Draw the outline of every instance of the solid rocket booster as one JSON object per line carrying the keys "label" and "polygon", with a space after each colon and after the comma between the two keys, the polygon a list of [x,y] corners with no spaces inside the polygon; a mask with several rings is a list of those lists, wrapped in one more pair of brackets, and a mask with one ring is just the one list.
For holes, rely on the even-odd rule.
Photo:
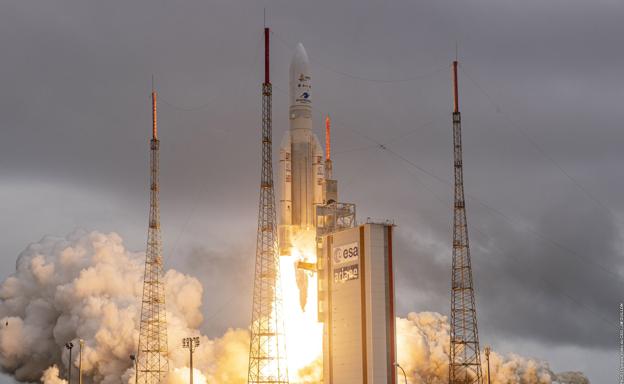
{"label": "solid rocket booster", "polygon": [[289,110],[289,131],[284,135],[280,148],[280,169],[281,191],[279,242],[280,255],[291,255],[293,235],[301,231],[315,229],[315,204],[323,204],[324,162],[323,151],[319,141],[312,131],[311,82],[308,57],[303,45],[299,42],[290,65],[289,94],[290,105]]}

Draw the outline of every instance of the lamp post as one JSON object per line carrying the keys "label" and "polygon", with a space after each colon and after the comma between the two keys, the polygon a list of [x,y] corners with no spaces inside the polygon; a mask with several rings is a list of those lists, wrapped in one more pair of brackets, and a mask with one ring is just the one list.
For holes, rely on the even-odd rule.
{"label": "lamp post", "polygon": [[406,384],[407,384],[407,379],[406,374],[403,368],[397,363],[393,364],[402,371],[404,377],[405,383]]}
{"label": "lamp post", "polygon": [[485,353],[487,364],[487,372],[488,384],[490,384],[490,360],[489,358],[491,349],[490,346],[486,346],[485,349]]}
{"label": "lamp post", "polygon": [[74,346],[72,342],[67,342],[65,345],[65,346],[69,351],[68,373],[68,384],[71,384],[71,380],[72,362],[72,350],[73,346]]}
{"label": "lamp post", "polygon": [[189,349],[190,357],[190,384],[193,384],[193,353],[196,347],[198,347],[200,342],[198,337],[185,337],[187,338],[183,338],[182,343],[183,341],[183,347]]}
{"label": "lamp post", "polygon": [[[129,357],[133,362],[133,364],[135,368],[135,384],[138,384],[138,362],[135,354],[131,354]],[[70,383],[69,383],[67,384],[72,384]]]}
{"label": "lamp post", "polygon": [[82,353],[84,345],[84,341],[85,340],[81,339],[79,341],[80,350],[79,348],[79,384],[83,384],[82,377]]}

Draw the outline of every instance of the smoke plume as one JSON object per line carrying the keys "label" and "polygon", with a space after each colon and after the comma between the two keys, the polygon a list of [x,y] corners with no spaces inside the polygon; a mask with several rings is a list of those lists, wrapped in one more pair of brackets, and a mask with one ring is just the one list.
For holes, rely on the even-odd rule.
{"label": "smoke plume", "polygon": [[[413,383],[448,384],[448,366],[450,342],[449,337],[450,326],[447,317],[435,312],[408,313],[407,318],[397,318],[397,349],[398,363],[405,369],[408,381]],[[547,362],[532,359],[513,354],[503,355],[493,351],[490,354],[490,379],[492,384],[548,384],[555,383],[588,384],[589,380],[581,372],[569,372],[558,374],[552,372]],[[483,369],[483,376],[487,379],[487,370]],[[482,352],[481,359],[483,364],[486,360]]]}
{"label": "smoke plume", "polygon": [[[86,383],[133,383],[134,371],[129,355],[136,351],[140,314],[144,253],[127,251],[119,235],[77,231],[64,238],[47,237],[28,246],[18,257],[15,271],[0,284],[0,369],[22,382],[41,381],[46,384],[66,384],[69,351],[65,347],[66,342],[73,340],[75,346],[72,353],[73,377],[77,379],[78,355],[78,340],[83,339],[83,375]],[[200,308],[203,291],[198,279],[170,269],[165,275],[170,365],[169,384],[188,383],[188,351],[177,345],[178,341],[187,336],[200,336],[200,344],[194,355],[194,382],[198,384],[244,384],[247,378],[249,338],[248,330],[230,329],[221,338],[211,339],[199,334],[198,328],[203,320]],[[446,317],[436,313],[424,312],[397,319],[398,360],[408,375],[409,382],[443,383],[447,381],[448,357],[448,323]],[[552,383],[558,379],[546,363],[514,355],[504,356],[491,352],[492,384],[513,383],[531,384]],[[301,371],[301,375],[310,383],[317,382],[322,367],[318,361]],[[567,372],[560,377],[561,382],[583,384],[588,382],[581,373]]]}
{"label": "smoke plume", "polygon": [[[137,344],[144,265],[144,254],[127,251],[117,234],[75,232],[64,238],[47,237],[27,247],[18,257],[16,271],[0,285],[0,367],[19,381],[26,382],[44,381],[49,384],[61,383],[59,376],[66,377],[69,352],[63,345],[73,339],[72,365],[78,367],[78,339],[85,340],[82,359],[85,382],[117,383],[129,381],[135,376],[129,355],[135,353]],[[169,269],[165,277],[171,368],[185,367],[188,359],[187,351],[176,347],[176,341],[190,335],[198,335],[197,329],[202,322],[201,305],[202,287],[197,279]],[[201,335],[201,343],[195,355],[195,365],[210,382],[236,382],[238,372],[246,371],[248,340],[247,332],[243,330],[230,330],[221,339],[213,340]],[[181,382],[185,373],[173,370],[172,382]]]}

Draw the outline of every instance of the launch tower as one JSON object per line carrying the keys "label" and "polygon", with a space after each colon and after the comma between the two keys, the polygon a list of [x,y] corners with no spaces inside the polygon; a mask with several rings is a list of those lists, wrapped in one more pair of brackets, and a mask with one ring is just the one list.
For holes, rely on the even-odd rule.
{"label": "launch tower", "polygon": [[262,86],[262,162],[255,271],[250,345],[248,383],[279,384],[288,384],[288,378],[283,321],[281,317],[282,302],[279,275],[279,259],[277,239],[277,229],[272,162],[272,87],[269,76],[269,28],[264,28],[265,42],[265,80]]}
{"label": "launch tower", "polygon": [[165,307],[165,288],[163,278],[163,268],[159,205],[159,141],[157,133],[157,92],[152,88],[152,137],[150,143],[150,202],[149,223],[142,299],[139,341],[137,359],[137,382],[143,384],[156,384],[164,380],[168,370],[167,350],[168,352],[167,325]]}
{"label": "launch tower", "polygon": [[451,321],[450,340],[449,369],[449,384],[482,384],[482,378],[475,301],[473,283],[467,226],[463,178],[462,148],[461,135],[461,119],[458,102],[457,61],[453,61],[453,72],[454,108],[452,115],[453,123],[454,173],[454,209],[452,263]]}

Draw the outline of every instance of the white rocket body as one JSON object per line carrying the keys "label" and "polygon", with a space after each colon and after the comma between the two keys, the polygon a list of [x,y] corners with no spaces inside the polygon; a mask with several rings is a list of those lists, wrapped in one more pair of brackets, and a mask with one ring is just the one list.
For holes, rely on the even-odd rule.
{"label": "white rocket body", "polygon": [[290,65],[289,98],[290,102],[289,113],[289,131],[284,135],[280,148],[280,178],[281,188],[279,242],[280,255],[290,255],[294,235],[300,231],[315,229],[315,204],[323,204],[324,166],[323,150],[316,136],[312,131],[311,89],[308,57],[303,45],[299,43]]}

